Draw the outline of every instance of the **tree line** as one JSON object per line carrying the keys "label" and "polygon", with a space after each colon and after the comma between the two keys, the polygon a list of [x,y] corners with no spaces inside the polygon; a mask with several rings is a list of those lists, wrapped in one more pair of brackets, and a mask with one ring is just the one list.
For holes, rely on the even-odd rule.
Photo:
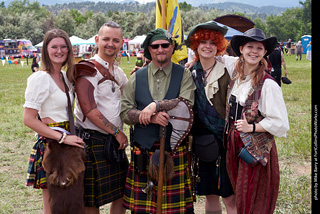
{"label": "tree line", "polygon": [[[14,0],[6,8],[4,2],[0,3],[0,39],[8,38],[15,39],[27,39],[36,44],[42,41],[46,31],[55,28],[59,28],[65,30],[69,36],[75,35],[85,39],[87,39],[95,35],[103,24],[109,20],[117,22],[122,28],[124,37],[132,39],[134,36],[145,34],[155,28],[155,7],[150,10],[146,9],[148,5],[142,5],[140,9],[138,4],[132,4],[132,7],[136,8],[136,12],[129,12],[116,10],[116,7],[104,12],[95,12],[89,8],[84,11],[79,9],[75,6],[70,8],[65,7],[57,12],[50,11],[50,7],[40,6],[39,1],[21,0]],[[305,34],[311,34],[311,0],[305,0],[304,2],[300,1],[301,7],[288,9],[282,14],[277,16],[273,15],[268,16],[264,19],[259,17],[252,20],[256,23],[255,27],[260,28],[265,32],[267,36],[277,36],[279,41],[285,41],[290,37],[293,41],[297,41]],[[194,7],[184,2],[180,3],[181,17],[184,30],[187,34],[196,24],[208,21],[227,14],[229,12],[217,9],[203,10],[198,7]],[[243,15],[250,19],[252,18],[240,13],[234,14]],[[141,12],[141,8],[144,8],[144,12]],[[98,4],[109,4],[100,2]],[[78,3],[69,3],[75,5]]]}

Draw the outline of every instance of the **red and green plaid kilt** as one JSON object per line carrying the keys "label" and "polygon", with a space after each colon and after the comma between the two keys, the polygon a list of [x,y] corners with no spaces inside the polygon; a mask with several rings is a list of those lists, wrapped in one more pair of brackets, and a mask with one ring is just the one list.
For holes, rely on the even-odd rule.
{"label": "red and green plaid kilt", "polygon": [[[26,186],[32,186],[37,189],[46,189],[47,187],[46,173],[45,172],[42,165],[43,156],[45,151],[46,145],[46,138],[42,136],[38,135],[38,139],[34,146],[33,147],[30,155],[28,169]],[[69,131],[69,121],[64,121],[66,122],[52,123],[47,124],[47,126],[52,127],[59,127]]]}
{"label": "red and green plaid kilt", "polygon": [[[173,158],[174,164],[174,178],[168,182],[164,182],[163,187],[162,213],[193,213],[193,201],[191,189],[191,178],[190,173],[188,168],[186,146],[179,146],[177,152]],[[135,161],[131,160],[125,187],[124,199],[123,206],[127,209],[129,209],[135,213],[156,213],[157,201],[157,183],[153,181],[154,185],[151,194],[145,194],[142,190],[146,185],[147,181],[152,179],[147,173],[139,175],[134,170],[134,162]],[[159,144],[154,145],[152,150],[159,148]],[[150,152],[150,158],[154,152]]]}
{"label": "red and green plaid kilt", "polygon": [[128,169],[128,160],[115,164],[110,162],[105,159],[104,155],[104,142],[103,137],[108,136],[103,134],[96,131],[89,131],[90,135],[90,139],[84,139],[84,142],[88,145],[87,158],[85,162],[86,167],[84,185],[85,183],[85,206],[92,207],[99,207],[107,203],[117,200],[123,196],[126,176]]}

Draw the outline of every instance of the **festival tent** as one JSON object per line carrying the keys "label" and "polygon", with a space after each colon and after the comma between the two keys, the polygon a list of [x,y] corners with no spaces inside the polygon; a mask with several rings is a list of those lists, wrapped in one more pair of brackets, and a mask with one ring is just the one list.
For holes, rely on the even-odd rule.
{"label": "festival tent", "polygon": [[43,41],[41,42],[34,46],[37,48],[41,48],[43,45]]}
{"label": "festival tent", "polygon": [[78,37],[74,35],[70,37],[71,44],[74,46],[74,45],[78,45],[87,44],[87,41]]}
{"label": "festival tent", "polygon": [[134,37],[134,39],[129,41],[128,43],[129,47],[130,51],[131,50],[137,47],[140,48],[142,43],[143,43],[146,37],[146,35],[140,35],[142,36],[138,36]]}
{"label": "festival tent", "polygon": [[225,36],[224,36],[226,40],[230,41],[234,35],[243,35],[243,34],[242,32],[237,30],[233,28],[218,22],[217,21],[218,25],[222,26],[226,26],[228,29],[228,30]]}
{"label": "festival tent", "polygon": [[243,35],[243,34],[242,32],[235,29],[231,27],[227,26],[228,28],[228,30],[225,36],[225,40],[226,38],[229,42],[231,40],[234,35]]}
{"label": "festival tent", "polygon": [[86,44],[91,45],[95,45],[96,44],[95,41],[95,37],[99,34],[97,34],[95,35],[87,40],[86,39]]}

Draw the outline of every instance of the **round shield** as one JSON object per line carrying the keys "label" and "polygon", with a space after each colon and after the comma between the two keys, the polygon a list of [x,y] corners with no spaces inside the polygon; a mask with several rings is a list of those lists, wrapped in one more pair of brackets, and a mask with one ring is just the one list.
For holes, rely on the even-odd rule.
{"label": "round shield", "polygon": [[192,126],[194,117],[192,108],[188,101],[183,98],[179,97],[179,102],[177,106],[167,112],[170,116],[169,123],[171,123],[172,127],[172,131],[170,139],[170,146],[174,155],[181,142],[183,141],[190,131]]}

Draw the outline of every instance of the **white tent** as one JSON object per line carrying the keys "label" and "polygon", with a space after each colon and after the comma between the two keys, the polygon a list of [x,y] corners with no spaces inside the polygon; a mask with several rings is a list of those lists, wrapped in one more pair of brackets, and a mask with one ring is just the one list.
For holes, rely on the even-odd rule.
{"label": "white tent", "polygon": [[78,45],[87,44],[87,41],[78,37],[74,35],[70,37],[71,44],[74,46],[74,45]]}
{"label": "white tent", "polygon": [[95,41],[95,37],[99,34],[97,34],[95,35],[87,40],[86,39],[86,44],[91,45],[95,45],[96,44]]}
{"label": "white tent", "polygon": [[132,49],[138,47],[140,48],[142,43],[143,43],[146,37],[146,35],[140,35],[142,36],[138,36],[134,37],[134,39],[129,41],[128,43],[129,47],[129,49]]}
{"label": "white tent", "polygon": [[43,41],[41,42],[36,45],[35,46],[35,47],[40,48],[43,46]]}

